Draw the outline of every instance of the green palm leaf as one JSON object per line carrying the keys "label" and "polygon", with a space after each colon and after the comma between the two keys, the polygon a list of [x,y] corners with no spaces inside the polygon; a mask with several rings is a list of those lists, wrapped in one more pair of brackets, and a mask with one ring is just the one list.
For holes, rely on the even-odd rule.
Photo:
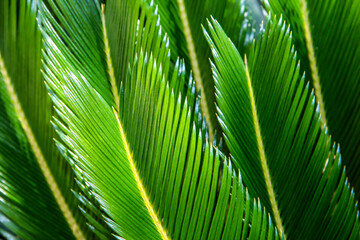
{"label": "green palm leaf", "polygon": [[[113,29],[106,29],[108,16],[104,16],[97,2],[84,2],[72,0],[60,1],[49,0],[49,4],[41,7],[41,23],[45,45],[45,78],[59,117],[53,120],[61,139],[59,146],[72,164],[80,184],[87,185],[82,190],[90,189],[90,193],[84,193],[89,209],[93,196],[100,208],[91,210],[103,215],[115,235],[129,239],[157,239],[161,238],[204,239],[234,238],[279,239],[277,232],[259,205],[251,199],[242,185],[238,174],[216,148],[210,145],[206,139],[205,124],[199,112],[199,100],[195,98],[194,83],[190,76],[187,91],[183,90],[185,75],[184,64],[180,62],[174,66],[173,74],[169,73],[169,60],[167,41],[162,43],[155,56],[156,48],[150,48],[154,55],[143,54],[141,50],[149,46],[156,46],[159,32],[144,30],[142,38],[128,55],[136,56],[126,79],[114,79],[124,73],[117,75],[113,69],[111,56],[116,56],[109,47],[107,35]],[[151,19],[147,18],[141,23],[146,25]],[[100,229],[97,233],[102,237],[106,236]],[[106,8],[113,5],[111,1],[107,1]],[[119,91],[113,91],[118,82]],[[144,25],[140,25],[137,29],[144,29]],[[118,106],[115,99],[119,99]]]}
{"label": "green palm leaf", "polygon": [[329,132],[340,145],[344,163],[347,167],[347,172],[351,183],[354,187],[358,200],[360,195],[360,120],[360,70],[358,66],[360,59],[360,16],[360,2],[352,0],[341,1],[337,0],[294,0],[290,1],[278,0],[269,0],[269,8],[276,14],[282,14],[285,20],[290,23],[295,45],[298,51],[298,57],[301,61],[301,69],[306,71],[306,79],[311,82],[314,87],[316,96],[320,106],[320,112],[323,126],[327,124]]}
{"label": "green palm leaf", "polygon": [[0,207],[1,221],[5,227],[14,232],[23,239],[50,238],[54,235],[63,236],[63,239],[69,239],[73,238],[72,232],[59,207],[31,148],[24,132],[18,119],[11,100],[7,91],[3,78],[0,76],[0,89],[1,95],[0,108],[1,112],[0,121],[1,125],[0,138],[0,175],[2,180],[0,186],[1,190],[0,199],[1,197]]}
{"label": "green palm leaf", "polygon": [[210,141],[214,138],[214,132],[220,128],[216,118],[215,95],[214,83],[212,78],[210,65],[208,60],[211,55],[210,50],[202,33],[201,26],[211,14],[217,18],[223,24],[224,28],[234,42],[245,49],[244,45],[252,40],[253,34],[251,27],[246,26],[251,23],[244,17],[246,10],[244,0],[229,0],[223,1],[203,0],[199,1],[187,0],[158,0],[154,1],[159,7],[159,14],[161,18],[160,24],[172,40],[170,46],[174,56],[179,56],[185,60],[187,69],[191,69],[195,80],[197,90],[201,90],[202,97],[200,106],[209,126]]}
{"label": "green palm leaf", "polygon": [[62,239],[91,237],[92,233],[85,225],[85,220],[78,208],[78,201],[69,189],[75,187],[74,177],[71,168],[57,150],[53,140],[55,132],[49,121],[53,112],[51,105],[51,100],[48,96],[40,71],[41,61],[41,34],[37,27],[36,17],[37,13],[37,1],[2,1],[0,9],[0,71],[1,75],[0,84],[1,111],[0,146],[0,187],[1,191],[0,212],[3,225],[22,239],[48,239],[55,235]]}
{"label": "green palm leaf", "polygon": [[358,214],[354,195],[346,178],[345,171],[341,166],[341,159],[339,150],[331,140],[325,129],[321,127],[320,118],[313,91],[300,75],[300,66],[296,59],[296,53],[293,48],[289,29],[283,21],[274,18],[269,20],[262,37],[252,46],[249,56],[243,61],[239,53],[216,21],[209,23],[210,36],[205,33],[212,49],[215,63],[213,67],[220,121],[224,130],[226,142],[231,154],[234,165],[242,170],[244,182],[252,196],[259,196],[266,208],[270,210],[278,228],[282,230],[289,239],[359,239],[360,233]]}

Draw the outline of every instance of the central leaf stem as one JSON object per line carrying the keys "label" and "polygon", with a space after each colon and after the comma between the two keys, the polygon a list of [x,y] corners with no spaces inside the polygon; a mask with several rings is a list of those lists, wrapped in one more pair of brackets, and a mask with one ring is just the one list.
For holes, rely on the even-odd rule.
{"label": "central leaf stem", "polygon": [[41,170],[58,205],[74,235],[76,239],[81,240],[86,240],[68,205],[53,175],[43,154],[36,139],[27,119],[20,102],[18,98],[14,87],[9,76],[2,57],[0,53],[0,74],[2,74],[5,84],[16,113],[34,154]]}
{"label": "central leaf stem", "polygon": [[201,73],[193,39],[189,22],[185,6],[184,0],[177,0],[179,8],[181,21],[184,28],[184,33],[187,44],[187,46],[189,53],[191,64],[192,69],[196,85],[197,90],[201,90],[201,95],[200,104],[202,112],[208,124],[209,128],[209,139],[211,143],[214,137],[213,128],[211,121],[209,108],[206,99],[206,95],[201,76]]}
{"label": "central leaf stem", "polygon": [[304,29],[305,35],[306,45],[308,52],[308,56],[310,64],[311,74],[313,80],[313,84],[315,91],[315,95],[319,105],[319,110],[321,117],[321,123],[322,127],[326,126],[327,122],[326,118],[326,114],[322,93],[320,81],[316,60],[313,41],[310,27],[310,23],[309,16],[307,8],[306,0],[301,0],[301,6],[302,16],[304,24]]}
{"label": "central leaf stem", "polygon": [[166,240],[171,239],[167,235],[166,231],[162,225],[152,205],[142,182],[139,174],[134,160],[131,153],[130,146],[126,138],[125,132],[122,124],[119,118],[118,111],[119,106],[120,102],[120,98],[118,90],[116,85],[116,81],[113,67],[111,58],[106,27],[104,9],[104,5],[102,5],[102,19],[104,39],[106,58],[108,67],[110,82],[112,89],[112,93],[114,97],[115,106],[116,106],[113,110],[118,122],[120,132],[130,166],[132,172],[136,181],[137,187],[144,202],[146,208],[156,228],[161,235],[162,239]]}
{"label": "central leaf stem", "polygon": [[245,64],[246,76],[249,89],[251,104],[251,109],[253,117],[253,120],[255,128],[257,143],[258,148],[259,152],[261,165],[263,172],[266,186],[270,200],[271,207],[278,230],[283,234],[286,240],[283,224],[282,223],[280,214],[273,185],[271,180],[270,171],[267,163],[267,159],[265,154],[265,150],[261,133],[260,124],[256,108],[255,98],[250,77],[246,55],[245,56],[244,62]]}

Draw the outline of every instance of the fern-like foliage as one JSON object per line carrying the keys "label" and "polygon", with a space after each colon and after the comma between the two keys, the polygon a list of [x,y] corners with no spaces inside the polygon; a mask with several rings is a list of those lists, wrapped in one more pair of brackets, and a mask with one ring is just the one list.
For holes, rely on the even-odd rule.
{"label": "fern-like foliage", "polygon": [[1,143],[1,153],[0,157],[1,167],[1,190],[2,188],[1,197],[2,200],[0,205],[2,222],[7,228],[23,239],[34,239],[38,237],[50,238],[54,235],[60,235],[68,239],[72,239],[72,233],[68,225],[53,196],[34,154],[31,149],[16,114],[4,83],[3,78],[1,78],[1,115],[0,119],[1,125],[1,131],[0,135]]}
{"label": "fern-like foliage", "polygon": [[360,195],[360,120],[360,70],[358,66],[360,59],[360,18],[360,2],[352,0],[341,1],[335,0],[293,0],[289,1],[277,0],[269,0],[267,8],[275,14],[282,15],[290,25],[294,39],[294,43],[298,52],[298,57],[301,61],[301,69],[306,71],[306,79],[310,81],[314,87],[320,109],[322,124],[328,126],[329,132],[340,145],[344,163],[346,166],[350,182],[354,187],[358,200]]}
{"label": "fern-like foliage", "polygon": [[77,189],[73,180],[74,175],[70,166],[60,154],[53,142],[56,133],[50,122],[51,117],[54,113],[40,70],[41,66],[41,34],[38,28],[36,19],[38,8],[36,1],[2,1],[0,8],[0,73],[1,77],[0,90],[1,107],[0,132],[0,210],[3,226],[22,239],[51,239],[55,234],[60,239],[91,238],[93,234],[86,225],[85,219],[78,208],[79,202],[71,192],[71,188]]}
{"label": "fern-like foliage", "polygon": [[[175,64],[173,71],[169,73],[170,58],[166,39],[161,43],[163,36],[158,36],[159,32],[146,31],[146,26],[157,26],[151,24],[151,16],[139,22],[136,46],[131,46],[135,60],[130,66],[129,75],[124,79],[118,80],[112,64],[112,59],[117,53],[112,54],[106,29],[106,9],[102,11],[100,5],[95,2],[84,3],[71,0],[65,1],[49,1],[48,5],[42,3],[41,14],[41,23],[45,45],[45,78],[58,115],[53,121],[62,141],[57,143],[72,163],[78,179],[91,189],[91,197],[88,193],[88,206],[93,195],[100,208],[97,212],[105,215],[104,219],[115,235],[129,239],[135,239],[145,237],[149,239],[165,239],[172,238],[192,239],[247,238],[278,239],[279,235],[261,206],[250,198],[242,184],[238,171],[234,171],[231,165],[207,139],[205,123],[202,119],[199,110],[199,102],[195,97],[195,84],[190,75],[186,90],[184,90],[185,72],[183,63]],[[104,238],[107,233],[100,230],[97,235]],[[106,7],[117,5],[108,0]],[[139,3],[134,1],[132,8],[137,8]],[[143,53],[142,49],[150,49],[151,52]],[[74,16],[83,16],[80,20]]]}
{"label": "fern-like foliage", "polygon": [[245,51],[247,43],[251,41],[254,35],[252,27],[248,27],[252,22],[245,14],[247,10],[244,0],[226,0],[222,1],[202,0],[195,1],[189,0],[156,0],[146,2],[153,2],[158,5],[159,14],[161,18],[160,24],[172,41],[170,43],[170,47],[175,56],[179,56],[184,59],[187,68],[192,70],[197,90],[201,90],[202,97],[200,106],[209,125],[209,132],[211,141],[214,137],[214,133],[220,129],[216,116],[215,101],[216,103],[214,84],[211,72],[211,67],[208,60],[211,56],[210,50],[206,43],[206,39],[202,33],[201,24],[205,24],[207,19],[211,14],[218,19],[233,41]]}
{"label": "fern-like foliage", "polygon": [[291,40],[290,28],[280,19],[270,18],[262,36],[252,46],[249,54],[243,61],[238,51],[215,20],[209,23],[210,36],[205,32],[213,52],[214,60],[213,68],[218,104],[219,118],[225,134],[225,139],[230,151],[234,165],[242,170],[244,182],[248,187],[251,195],[258,196],[272,215],[277,227],[288,237],[292,239],[359,239],[359,222],[355,196],[346,178],[345,171],[341,165],[341,158],[339,149],[331,140],[325,129],[321,127],[319,109],[316,103],[314,93],[300,74],[300,67]]}
{"label": "fern-like foliage", "polygon": [[[0,5],[0,234],[9,239],[284,239],[360,239],[359,215],[355,196],[347,179],[345,168],[341,164],[340,152],[321,122],[321,102],[319,107],[312,86],[302,74],[310,63],[303,59],[300,31],[289,30],[298,27],[296,18],[285,16],[291,27],[275,17],[268,17],[266,28],[256,33],[252,26],[263,19],[259,5],[246,5],[244,0],[168,0],[136,0],[130,1],[108,0],[4,0]],[[223,142],[213,137],[215,130],[223,131],[226,145],[223,153]],[[277,11],[275,0],[265,7]],[[220,21],[205,23],[211,14]],[[356,73],[354,65],[349,59],[351,74]],[[300,48],[298,57],[292,42],[294,38],[295,47]],[[201,24],[208,25],[204,34]],[[352,10],[350,18],[359,10]],[[357,5],[348,3],[345,8]]]}

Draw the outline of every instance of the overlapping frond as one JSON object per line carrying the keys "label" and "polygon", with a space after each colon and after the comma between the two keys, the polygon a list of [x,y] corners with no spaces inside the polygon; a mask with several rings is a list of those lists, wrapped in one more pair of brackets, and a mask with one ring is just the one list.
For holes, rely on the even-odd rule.
{"label": "overlapping frond", "polygon": [[258,196],[272,215],[277,227],[282,230],[289,239],[358,239],[360,235],[359,222],[354,193],[351,189],[342,166],[339,149],[331,140],[325,129],[321,127],[319,112],[314,93],[300,74],[300,67],[291,40],[290,28],[281,20],[271,17],[262,36],[252,47],[249,54],[243,61],[238,51],[215,20],[209,23],[209,35],[205,33],[212,49],[215,63],[213,67],[218,105],[219,118],[225,134],[225,139],[230,151],[234,165],[241,169],[244,181],[252,196]]}
{"label": "overlapping frond", "polygon": [[192,71],[195,81],[197,90],[201,90],[202,97],[200,106],[209,126],[210,141],[213,139],[215,130],[220,130],[216,117],[214,82],[212,78],[210,65],[208,60],[211,55],[210,50],[202,33],[201,26],[211,14],[217,18],[222,24],[233,41],[245,50],[246,43],[252,38],[253,34],[251,25],[248,19],[245,19],[246,8],[243,0],[229,0],[223,1],[203,0],[199,1],[187,0],[158,0],[145,2],[155,2],[158,6],[161,19],[160,24],[171,39],[170,44],[170,48],[174,56],[179,56],[185,60],[186,68]]}
{"label": "overlapping frond", "polygon": [[37,1],[23,1],[2,1],[0,7],[0,52],[1,98],[0,159],[1,193],[0,210],[2,224],[15,234],[23,239],[48,239],[55,234],[64,239],[91,237],[92,234],[85,225],[85,220],[78,208],[78,202],[71,192],[71,188],[75,185],[71,168],[58,152],[52,139],[56,134],[50,122],[51,116],[54,112],[51,106],[51,100],[48,96],[40,70],[41,64],[41,35],[37,25],[36,18],[38,8]]}
{"label": "overlapping frond", "polygon": [[169,39],[167,35],[160,26],[160,17],[158,13],[158,8],[152,3],[148,4],[145,0],[136,0],[134,1],[108,1],[105,8],[106,32],[109,42],[109,50],[114,70],[114,74],[117,90],[120,92],[121,84],[127,76],[129,65],[134,59],[135,54],[140,54],[141,49],[145,52],[151,52],[159,58],[158,61],[164,63],[165,73],[167,73],[166,69],[170,68],[172,73],[174,65],[178,62],[175,58],[173,63],[170,62],[170,58]]}
{"label": "overlapping frond", "polygon": [[[84,203],[90,210],[103,216],[115,235],[130,239],[165,239],[169,238],[196,239],[242,238],[265,239],[278,239],[279,237],[268,216],[257,202],[251,199],[242,184],[238,171],[234,171],[230,163],[222,157],[220,152],[207,141],[205,124],[199,112],[199,100],[195,98],[195,84],[190,76],[187,90],[182,87],[186,81],[184,63],[179,60],[170,74],[167,40],[160,45],[158,53],[152,48],[148,48],[154,53],[143,53],[144,45],[155,46],[157,32],[146,31],[146,26],[152,26],[150,17],[138,27],[138,45],[133,49],[140,49],[139,53],[134,52],[128,54],[136,56],[125,79],[121,79],[119,85],[119,110],[117,110],[113,88],[114,78],[118,75],[111,72],[113,68],[108,60],[111,52],[106,49],[108,39],[104,33],[102,19],[106,19],[97,3],[90,1],[86,5],[78,6],[79,2],[74,0],[50,1],[48,5],[43,4],[41,10],[41,22],[45,46],[45,78],[58,115],[53,121],[61,138],[58,143],[59,147],[68,158],[84,191]],[[91,225],[96,230],[99,237],[106,238],[110,233],[100,225],[100,231],[96,226],[97,222],[93,221]],[[83,54],[86,48],[91,48],[92,52],[86,51],[87,55]],[[109,25],[104,23],[110,33]],[[92,195],[97,203],[92,202]]]}
{"label": "overlapping frond", "polygon": [[323,125],[327,124],[329,132],[340,145],[344,163],[347,168],[347,172],[350,181],[355,190],[358,200],[360,195],[360,69],[358,65],[360,59],[360,7],[360,2],[352,0],[293,0],[289,1],[281,0],[269,0],[269,10],[278,15],[282,14],[284,18],[290,25],[293,33],[294,43],[298,52],[298,57],[301,61],[301,69],[306,71],[306,79],[310,81],[315,89],[315,93],[320,105],[320,111]]}
{"label": "overlapping frond", "polygon": [[116,80],[117,89],[120,89],[120,84],[127,76],[127,72],[129,65],[129,63],[133,61],[135,52],[134,52],[137,27],[137,22],[139,15],[145,16],[144,11],[140,12],[140,0],[136,0],[132,1],[107,1],[105,12],[107,33],[108,37],[109,49],[111,52],[112,63],[114,67],[114,73]]}
{"label": "overlapping frond", "polygon": [[8,93],[2,76],[0,76],[0,176],[1,180],[0,187],[0,205],[1,223],[7,228],[23,239],[50,238],[55,235],[63,236],[63,239],[72,239],[73,235],[70,228],[57,204],[51,191],[25,135]]}

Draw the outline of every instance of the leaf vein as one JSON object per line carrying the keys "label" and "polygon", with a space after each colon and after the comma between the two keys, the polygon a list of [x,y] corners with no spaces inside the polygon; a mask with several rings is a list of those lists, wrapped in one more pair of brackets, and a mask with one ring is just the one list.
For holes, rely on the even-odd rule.
{"label": "leaf vein", "polygon": [[198,90],[201,90],[201,95],[200,104],[201,108],[209,127],[209,138],[210,142],[214,139],[213,127],[211,121],[209,108],[207,103],[206,98],[205,90],[203,84],[198,60],[192,35],[186,10],[184,0],[177,0],[178,5],[180,14],[181,21],[183,25],[185,38],[187,43],[187,47],[189,52],[191,65],[195,81],[196,86]]}
{"label": "leaf vein", "polygon": [[301,0],[301,13],[304,25],[304,30],[306,45],[308,52],[309,64],[310,62],[311,75],[313,80],[313,84],[315,91],[315,95],[317,100],[319,104],[319,110],[321,117],[321,124],[323,128],[327,125],[326,114],[322,93],[319,74],[317,66],[316,58],[314,49],[314,45],[311,32],[309,16],[307,8],[306,0]]}
{"label": "leaf vein", "polygon": [[251,105],[251,109],[253,117],[253,121],[255,128],[256,137],[258,150],[259,150],[260,160],[265,180],[266,187],[269,195],[270,201],[271,206],[276,224],[279,231],[283,233],[285,239],[285,233],[277,203],[274,188],[271,179],[270,172],[269,168],[267,164],[267,160],[265,150],[261,133],[260,125],[257,112],[254,94],[251,82],[246,55],[245,54],[244,64],[245,62],[245,67],[247,82],[249,90]]}
{"label": "leaf vein", "polygon": [[167,233],[163,227],[150,201],[145,189],[138,172],[130,150],[128,140],[127,142],[126,136],[118,115],[114,107],[113,109],[114,113],[118,122],[119,128],[122,138],[122,139],[130,166],[136,182],[139,191],[151,218],[153,221],[157,229],[161,236],[163,240],[168,240],[169,238],[167,235]]}
{"label": "leaf vein", "polygon": [[64,197],[61,192],[58,186],[54,177],[51,172],[43,154],[34,135],[26,117],[11,81],[5,66],[5,65],[2,57],[0,53],[0,72],[3,76],[3,78],[11,100],[14,106],[15,111],[24,130],[25,134],[28,139],[30,145],[38,162],[41,170],[53,194],[56,201],[75,237],[80,240],[85,240],[85,238],[73,215],[66,202]]}

